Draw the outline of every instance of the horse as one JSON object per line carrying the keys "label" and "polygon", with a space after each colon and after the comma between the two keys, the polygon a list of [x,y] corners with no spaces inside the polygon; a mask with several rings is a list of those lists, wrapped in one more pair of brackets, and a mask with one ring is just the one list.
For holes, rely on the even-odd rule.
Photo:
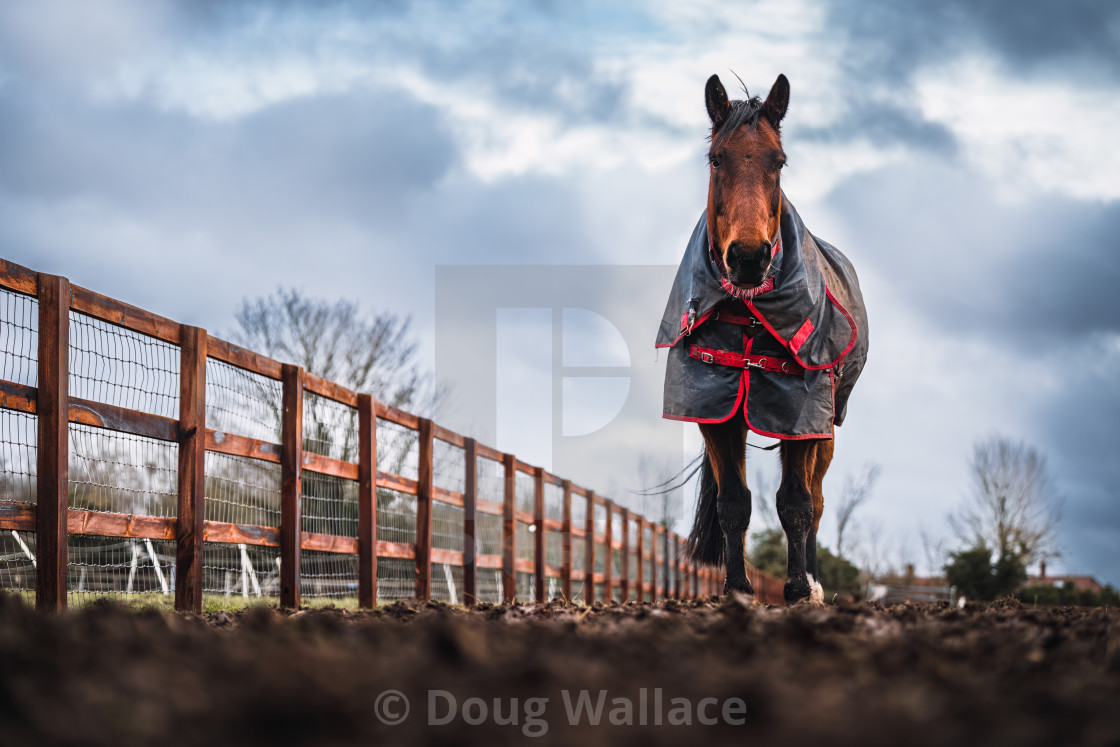
{"label": "horse", "polygon": [[[817,557],[817,535],[824,507],[823,481],[834,454],[835,427],[843,421],[848,396],[866,357],[866,314],[853,267],[838,250],[808,233],[781,190],[781,171],[786,161],[780,127],[788,107],[790,87],[785,75],[779,75],[766,97],[730,101],[717,74],[705,85],[705,102],[711,125],[708,154],[709,185],[706,210],[692,236],[659,333],[658,346],[672,348],[666,375],[666,417],[698,423],[704,444],[697,511],[687,544],[689,557],[702,565],[726,566],[724,592],[754,593],[745,566],[745,539],[753,508],[746,473],[746,445],[748,430],[780,438],[781,483],[777,492],[777,514],[787,538],[788,568],[783,592],[786,603],[824,603]],[[692,345],[677,345],[687,337]]]}

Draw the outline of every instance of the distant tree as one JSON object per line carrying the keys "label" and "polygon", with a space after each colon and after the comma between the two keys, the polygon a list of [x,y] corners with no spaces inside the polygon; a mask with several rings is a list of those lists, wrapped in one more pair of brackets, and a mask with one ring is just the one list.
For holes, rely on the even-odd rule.
{"label": "distant tree", "polygon": [[970,599],[981,601],[990,600],[1015,593],[1026,579],[1026,570],[1021,560],[1015,555],[1008,553],[1002,553],[993,566],[991,550],[987,546],[980,545],[975,547],[950,554],[950,560],[944,569],[949,584],[956,587],[959,593]]}
{"label": "distant tree", "polygon": [[300,290],[280,288],[270,296],[243,301],[235,316],[239,328],[234,335],[234,341],[247,348],[285,362],[298,364],[306,370],[360,392],[372,393],[380,402],[426,415],[434,403],[433,374],[422,369],[417,362],[417,344],[409,317],[387,312],[371,315],[364,312],[357,303],[346,299],[330,300],[306,297]]}
{"label": "distant tree", "polygon": [[857,476],[847,475],[834,512],[836,531],[836,555],[844,558],[844,547],[845,533],[850,528],[854,512],[869,498],[881,472],[881,466],[873,462],[869,462]]}
{"label": "distant tree", "polygon": [[[748,556],[751,563],[760,570],[782,579],[787,575],[787,547],[785,533],[780,527],[762,529],[753,535],[748,547]],[[821,544],[817,545],[817,554],[820,576],[819,580],[825,590],[827,598],[836,593],[855,593],[859,591],[859,569],[850,562],[834,554]]]}
{"label": "distant tree", "polygon": [[1106,586],[1099,592],[1077,589],[1072,582],[1066,581],[1060,587],[1051,585],[1040,585],[1021,588],[1017,596],[1025,603],[1052,605],[1107,606],[1115,607],[1120,606],[1120,592],[1110,585]]}
{"label": "distant tree", "polygon": [[661,526],[669,530],[673,529],[679,516],[684,494],[682,477],[688,473],[688,467],[683,472],[675,470],[662,458],[649,452],[643,452],[638,456],[637,468],[638,490],[633,491],[639,498],[642,513],[650,517],[654,517]]}
{"label": "distant tree", "polygon": [[987,546],[998,556],[1014,556],[1024,567],[1057,555],[1056,527],[1060,517],[1060,501],[1048,472],[1045,457],[1034,447],[998,436],[976,443],[969,467],[972,491],[965,502],[949,518],[950,526],[967,547]]}
{"label": "distant tree", "polygon": [[748,559],[756,568],[779,578],[785,578],[787,571],[787,554],[785,532],[779,527],[769,527],[761,530],[752,535],[748,544]]}
{"label": "distant tree", "polygon": [[[232,337],[237,344],[281,361],[299,365],[308,371],[359,392],[372,394],[379,402],[429,417],[439,400],[432,373],[422,368],[417,361],[417,343],[408,317],[386,312],[369,315],[355,301],[312,298],[295,289],[280,288],[270,296],[243,300],[235,316],[238,326]],[[314,401],[305,405],[305,448],[349,461],[357,459],[356,411],[341,415],[330,403]],[[414,431],[392,431],[379,439],[378,467],[400,474],[417,440]]]}
{"label": "distant tree", "polygon": [[827,594],[851,594],[860,592],[860,570],[847,559],[834,554],[821,544],[817,548],[818,563],[820,574],[819,580]]}

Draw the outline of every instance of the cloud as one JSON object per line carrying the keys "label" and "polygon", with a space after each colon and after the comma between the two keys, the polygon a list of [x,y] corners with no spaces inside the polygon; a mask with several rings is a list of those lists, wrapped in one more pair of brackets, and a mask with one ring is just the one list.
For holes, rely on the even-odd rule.
{"label": "cloud", "polygon": [[953,133],[969,161],[980,166],[1004,193],[1018,194],[1025,187],[1087,199],[1114,200],[1120,198],[1120,182],[1114,176],[1120,172],[1120,155],[1112,145],[1120,122],[1120,101],[1115,94],[1115,86],[1071,86],[1068,81],[1023,76],[999,68],[990,58],[962,57],[946,65],[921,70],[915,77],[919,107],[925,119]]}
{"label": "cloud", "polygon": [[974,54],[979,47],[1029,74],[1045,69],[1075,70],[1078,75],[1115,77],[1120,71],[1120,57],[1115,53],[1120,35],[1120,9],[1110,3],[1091,0],[1043,0],[1026,6],[1015,0],[921,0],[904,4],[881,0],[840,0],[826,4],[830,25],[850,36],[856,64],[870,75],[902,82],[921,66],[941,64],[963,54]]}

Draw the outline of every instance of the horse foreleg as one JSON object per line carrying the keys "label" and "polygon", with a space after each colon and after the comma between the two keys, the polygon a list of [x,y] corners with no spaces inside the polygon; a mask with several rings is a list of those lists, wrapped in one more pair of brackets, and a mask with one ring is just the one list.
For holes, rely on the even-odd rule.
{"label": "horse foreleg", "polygon": [[813,522],[806,541],[806,568],[810,589],[810,600],[817,603],[823,603],[823,590],[820,583],[819,564],[817,554],[817,535],[824,507],[823,480],[834,454],[834,439],[823,439],[812,442],[814,446],[808,462],[811,468],[809,479],[809,491],[811,496],[813,512]]}
{"label": "horse foreleg", "polygon": [[[810,579],[808,565],[808,541],[814,525],[814,511],[811,483],[815,446],[814,441],[783,441],[781,447],[782,479],[777,495],[777,513],[787,538],[787,579],[784,589],[785,602],[789,605],[810,597],[819,585],[815,578]],[[813,561],[815,565],[815,536],[813,543]]]}
{"label": "horse foreleg", "polygon": [[746,575],[745,560],[745,536],[751,516],[751,495],[745,481],[745,424],[740,417],[724,423],[702,426],[702,431],[717,484],[717,509],[720,528],[724,536],[726,573],[724,592],[739,591],[754,595],[754,591]]}

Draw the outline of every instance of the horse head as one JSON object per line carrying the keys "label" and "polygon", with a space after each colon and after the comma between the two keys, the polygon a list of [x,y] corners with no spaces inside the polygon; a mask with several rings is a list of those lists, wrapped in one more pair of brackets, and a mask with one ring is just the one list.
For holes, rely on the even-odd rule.
{"label": "horse head", "polygon": [[757,97],[730,101],[717,74],[707,80],[705,95],[707,108],[712,124],[709,153],[710,176],[707,213],[708,231],[714,256],[727,280],[741,289],[752,289],[762,284],[770,274],[772,259],[776,251],[781,203],[780,172],[786,160],[782,147],[779,126],[789,103],[789,83],[784,75],[779,75],[764,102]]}

